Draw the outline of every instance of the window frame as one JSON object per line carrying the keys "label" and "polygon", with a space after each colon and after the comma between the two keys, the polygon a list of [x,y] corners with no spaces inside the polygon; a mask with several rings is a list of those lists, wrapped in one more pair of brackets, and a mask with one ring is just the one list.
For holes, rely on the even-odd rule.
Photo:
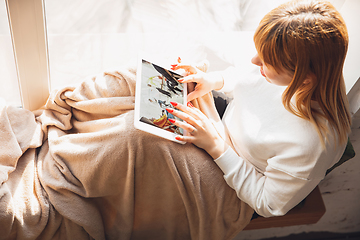
{"label": "window frame", "polygon": [[22,104],[23,108],[30,110],[34,110],[38,109],[44,105],[49,96],[50,88],[49,69],[45,13],[44,0],[6,0],[6,5],[11,35],[17,74],[19,85]]}

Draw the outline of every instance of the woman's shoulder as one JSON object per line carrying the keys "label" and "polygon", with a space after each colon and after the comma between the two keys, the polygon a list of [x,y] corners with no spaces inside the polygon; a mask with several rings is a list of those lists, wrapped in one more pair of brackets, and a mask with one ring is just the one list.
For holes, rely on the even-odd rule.
{"label": "woman's shoulder", "polygon": [[299,121],[300,124],[295,127],[295,124],[292,129],[287,129],[286,138],[284,138],[282,142],[278,142],[274,156],[270,159],[268,161],[269,166],[288,173],[288,174],[305,179],[323,178],[325,176],[326,170],[335,164],[341,157],[346,145],[338,145],[334,138],[329,137],[326,141],[325,146],[323,146],[315,129],[309,121],[303,120],[305,121]]}

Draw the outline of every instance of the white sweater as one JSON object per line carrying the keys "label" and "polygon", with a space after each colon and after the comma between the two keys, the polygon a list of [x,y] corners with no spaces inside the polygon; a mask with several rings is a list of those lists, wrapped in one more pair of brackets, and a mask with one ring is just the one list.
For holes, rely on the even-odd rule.
{"label": "white sweater", "polygon": [[223,118],[223,122],[227,135],[235,149],[230,148],[215,161],[224,173],[224,177],[229,186],[235,190],[239,198],[248,204],[260,215],[266,217],[284,215],[306,197],[318,184],[324,178],[326,171],[341,158],[346,145],[335,148],[334,141],[328,143],[325,150],[323,149],[316,129],[309,121],[299,118],[285,109],[282,103],[281,96],[286,87],[277,86],[269,83],[260,75],[258,67],[254,66],[252,71],[245,76],[234,68],[230,68],[224,72],[224,86],[221,91],[228,92],[232,91],[233,99],[227,108]]}

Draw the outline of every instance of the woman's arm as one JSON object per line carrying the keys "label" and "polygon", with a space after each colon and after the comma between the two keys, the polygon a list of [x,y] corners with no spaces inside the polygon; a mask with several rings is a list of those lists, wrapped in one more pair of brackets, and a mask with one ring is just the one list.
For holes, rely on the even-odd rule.
{"label": "woman's arm", "polygon": [[179,82],[186,83],[196,83],[195,90],[188,94],[187,98],[189,102],[208,93],[213,90],[220,90],[224,84],[224,80],[221,71],[205,73],[209,65],[207,61],[203,61],[203,62],[196,65],[185,64],[181,64],[181,60],[179,57],[178,64],[172,65],[172,70],[182,69],[185,71],[184,78],[178,80]]}
{"label": "woman's arm", "polygon": [[230,147],[221,157],[214,160],[224,173],[224,177],[228,185],[235,190],[239,198],[245,202],[255,210],[260,215],[265,217],[280,216],[285,214],[300,202],[317,186],[321,179],[322,178],[316,178],[308,179],[295,176],[295,175],[269,165],[264,173],[259,172],[253,165],[237,155],[237,153]]}

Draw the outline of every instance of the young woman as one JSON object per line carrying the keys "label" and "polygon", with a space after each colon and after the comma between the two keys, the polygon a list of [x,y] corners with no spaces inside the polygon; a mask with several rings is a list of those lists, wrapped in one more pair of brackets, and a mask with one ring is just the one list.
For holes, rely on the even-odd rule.
{"label": "young woman", "polygon": [[223,72],[214,72],[206,73],[190,65],[179,64],[173,69],[185,69],[189,75],[181,80],[188,83],[193,82],[197,84],[195,90],[187,96],[190,101],[213,90],[232,92],[233,99],[227,108],[222,121],[226,131],[226,139],[222,138],[207,117],[191,105],[173,104],[177,110],[169,109],[174,115],[185,121],[175,121],[176,125],[188,131],[189,135],[177,139],[192,143],[208,152],[223,172],[226,183],[236,191],[239,198],[251,206],[258,214],[266,217],[283,215],[305,198],[324,177],[327,170],[340,159],[346,145],[351,123],[342,71],[348,45],[348,35],[344,21],[336,9],[329,2],[311,1],[292,1],[282,5],[268,13],[261,21],[254,35],[254,41],[257,52],[251,61],[257,68],[256,72],[244,73],[231,68]]}

